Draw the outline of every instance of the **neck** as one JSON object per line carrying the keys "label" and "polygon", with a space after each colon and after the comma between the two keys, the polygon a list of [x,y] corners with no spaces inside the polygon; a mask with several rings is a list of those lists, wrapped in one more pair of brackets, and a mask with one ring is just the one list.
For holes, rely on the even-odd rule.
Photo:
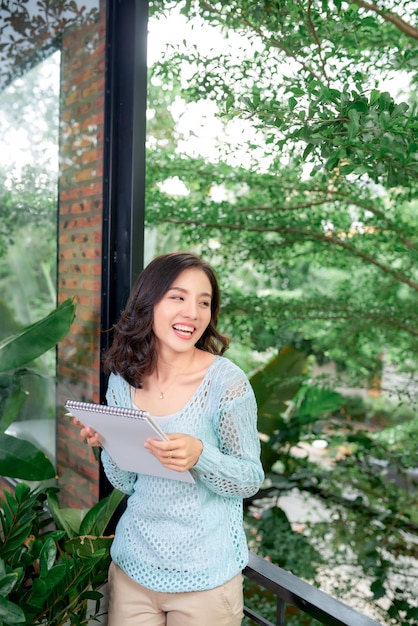
{"label": "neck", "polygon": [[172,359],[169,361],[160,356],[159,356],[154,374],[154,378],[160,400],[164,399],[164,395],[173,384],[179,380],[183,374],[191,371],[195,358],[195,350],[191,351],[193,352],[182,355],[178,355],[174,360]]}
{"label": "neck", "polygon": [[156,375],[159,380],[169,379],[192,368],[195,358],[196,348],[191,351],[183,354],[171,355],[158,355],[158,357],[155,371]]}

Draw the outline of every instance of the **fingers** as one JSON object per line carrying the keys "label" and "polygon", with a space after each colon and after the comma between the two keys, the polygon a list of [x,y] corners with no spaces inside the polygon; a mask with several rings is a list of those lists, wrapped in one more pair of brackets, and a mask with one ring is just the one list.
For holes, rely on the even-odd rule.
{"label": "fingers", "polygon": [[145,448],[159,460],[161,464],[168,468],[178,471],[186,471],[195,465],[202,451],[203,446],[202,442],[194,437],[186,435],[169,435],[171,441],[164,441],[149,439],[145,444]]}
{"label": "fingers", "polygon": [[174,450],[168,447],[169,442],[162,442],[158,440],[149,439],[145,442],[144,447],[159,460],[162,465],[169,467],[174,460]]}
{"label": "fingers", "polygon": [[80,427],[80,438],[84,441],[91,446],[101,446],[100,436],[95,430],[90,427],[84,426],[77,418],[73,418],[73,424]]}
{"label": "fingers", "polygon": [[81,429],[80,433],[80,437],[85,440],[88,445],[93,446],[101,446],[100,437],[98,433],[88,426],[87,428],[85,428]]}

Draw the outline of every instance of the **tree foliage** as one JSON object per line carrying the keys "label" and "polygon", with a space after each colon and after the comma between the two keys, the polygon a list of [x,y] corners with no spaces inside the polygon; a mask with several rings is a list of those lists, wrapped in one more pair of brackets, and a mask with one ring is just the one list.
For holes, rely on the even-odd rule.
{"label": "tree foliage", "polygon": [[[152,16],[163,15],[176,6],[192,23],[222,30],[226,44],[203,53],[190,43],[168,47],[164,55],[153,67],[150,80],[164,85],[165,109],[180,93],[187,116],[187,106],[214,102],[225,131],[219,150],[211,160],[185,153],[177,136],[177,149],[167,150],[161,143],[150,147],[148,174],[148,221],[168,230],[181,227],[180,244],[203,248],[219,268],[222,276],[234,276],[234,281],[226,279],[227,311],[235,331],[239,326],[258,351],[291,341],[308,341],[312,351],[334,359],[361,375],[377,373],[383,349],[403,364],[417,352],[417,249],[418,119],[413,87],[417,80],[417,10],[414,2],[390,3],[298,1],[291,2],[152,2]],[[188,190],[181,196],[169,195],[163,182],[176,176]],[[240,122],[243,134],[230,141],[228,129]],[[385,85],[395,77],[404,91],[390,93]],[[159,105],[150,100],[150,107],[158,111]],[[221,200],[213,191],[222,189]]]}
{"label": "tree foliage", "polygon": [[[158,228],[160,251],[181,246],[195,249],[213,262],[222,278],[225,328],[250,354],[272,359],[252,377],[257,396],[264,463],[269,477],[260,509],[248,523],[257,550],[296,572],[307,553],[304,541],[275,541],[276,535],[289,537],[292,529],[278,508],[280,496],[295,490],[318,498],[328,520],[318,523],[308,518],[302,539],[309,535],[312,549],[306,569],[321,584],[322,558],[331,561],[336,594],[360,603],[354,581],[368,581],[369,598],[383,623],[410,626],[418,619],[412,590],[416,567],[416,447],[413,443],[417,416],[412,412],[409,436],[391,430],[393,441],[379,439],[363,405],[361,421],[356,421],[354,401],[336,396],[335,389],[313,387],[308,363],[331,359],[362,386],[375,387],[382,373],[382,363],[392,360],[398,370],[409,369],[416,386],[418,254],[418,120],[415,90],[418,76],[418,7],[414,1],[354,2],[310,0],[287,1],[209,0],[175,2],[151,0],[151,19],[170,20],[173,13],[184,17],[187,24],[183,41],[166,47],[150,70],[150,134],[147,168],[147,223]],[[213,136],[212,150],[193,141],[205,119],[189,120],[198,109],[204,111]],[[328,455],[316,464],[302,453],[318,437],[328,442]],[[292,354],[298,354],[307,368],[295,371]],[[249,359],[245,366],[250,370],[258,361]],[[411,404],[417,402],[411,385]]]}
{"label": "tree foliage", "polygon": [[16,241],[24,226],[43,229],[39,237],[46,243],[45,236],[50,246],[54,245],[57,204],[58,141],[59,103],[59,54],[54,54],[43,63],[39,63],[25,74],[24,78],[17,78],[0,92],[0,125],[2,152],[0,171],[0,258],[4,256],[8,247]]}

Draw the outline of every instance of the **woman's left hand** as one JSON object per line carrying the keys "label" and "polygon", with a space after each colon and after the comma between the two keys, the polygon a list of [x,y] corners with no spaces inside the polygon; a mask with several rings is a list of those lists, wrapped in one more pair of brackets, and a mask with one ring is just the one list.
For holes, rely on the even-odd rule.
{"label": "woman's left hand", "polygon": [[148,439],[144,445],[145,448],[159,460],[162,465],[168,468],[179,472],[183,472],[192,468],[197,462],[203,450],[203,441],[192,436],[179,433],[166,435],[169,437],[169,441],[163,441],[152,439]]}

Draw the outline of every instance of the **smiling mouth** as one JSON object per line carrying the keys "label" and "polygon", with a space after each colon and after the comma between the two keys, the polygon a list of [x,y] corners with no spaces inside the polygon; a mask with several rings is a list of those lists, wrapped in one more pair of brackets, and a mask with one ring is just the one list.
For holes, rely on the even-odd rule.
{"label": "smiling mouth", "polygon": [[183,334],[187,336],[191,336],[195,331],[196,330],[194,327],[192,328],[188,326],[180,325],[173,325],[173,329],[177,332]]}

